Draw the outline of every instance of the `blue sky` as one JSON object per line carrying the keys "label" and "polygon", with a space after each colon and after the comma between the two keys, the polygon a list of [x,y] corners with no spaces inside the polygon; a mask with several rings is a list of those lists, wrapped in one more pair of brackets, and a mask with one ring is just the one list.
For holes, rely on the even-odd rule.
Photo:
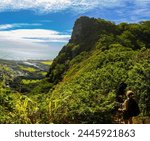
{"label": "blue sky", "polygon": [[[1,52],[5,53],[5,49],[14,52],[14,48],[12,48],[12,44],[15,46],[16,52],[20,49],[19,53],[25,53],[31,52],[31,48],[33,48],[33,53],[37,53],[37,49],[38,51],[43,53],[40,59],[53,59],[57,55],[60,50],[69,40],[71,36],[71,32],[75,21],[78,17],[83,16],[88,16],[98,18],[103,18],[107,20],[113,21],[117,24],[121,22],[137,22],[145,20],[150,20],[150,0],[1,0],[0,5],[0,52]],[[0,58],[4,55],[1,53]],[[51,56],[49,58],[47,53]]]}

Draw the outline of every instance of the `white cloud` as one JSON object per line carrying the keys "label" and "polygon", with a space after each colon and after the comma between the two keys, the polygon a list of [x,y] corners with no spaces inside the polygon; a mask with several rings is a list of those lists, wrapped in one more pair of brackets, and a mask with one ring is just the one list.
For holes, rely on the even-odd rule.
{"label": "white cloud", "polygon": [[37,59],[54,58],[63,46],[63,45],[67,43],[70,38],[70,36],[68,33],[67,35],[59,32],[58,31],[42,29],[18,29],[16,30],[0,31],[0,58],[9,59]]}
{"label": "white cloud", "polygon": [[[63,10],[71,12],[74,14],[82,14],[92,10],[96,11],[94,12],[99,11],[96,13],[100,13],[97,15],[99,16],[101,12],[101,14],[105,15],[104,9],[105,10],[110,9],[116,13],[118,15],[114,15],[117,17],[121,19],[126,19],[125,21],[131,22],[134,21],[138,21],[142,19],[147,19],[149,18],[150,0],[0,0],[0,11],[6,11],[25,10],[31,10],[37,13],[51,13],[63,11]],[[6,28],[11,28],[10,25],[7,25]],[[1,27],[0,30],[3,29],[5,29],[5,27]],[[141,13],[137,11],[142,11]],[[111,19],[114,20],[115,22],[115,19]]]}
{"label": "white cloud", "polygon": [[13,10],[28,9],[38,10],[42,12],[56,11],[66,9],[71,3],[71,1],[69,0],[1,0],[0,5],[0,10],[2,11],[9,10]]}
{"label": "white cloud", "polygon": [[13,24],[0,24],[0,30],[4,30],[14,28],[18,28],[23,27],[26,26],[24,27],[29,26],[40,26],[43,24],[35,23],[31,24],[27,23],[15,23]]}
{"label": "white cloud", "polygon": [[14,26],[10,24],[3,24],[5,25],[0,25],[0,30],[3,30],[13,28]]}
{"label": "white cloud", "polygon": [[8,59],[13,60],[20,59],[18,60],[35,59],[51,59],[55,58],[57,54],[62,47],[63,46],[59,46],[56,44],[52,44],[46,45],[48,44],[42,44],[29,42],[25,42],[18,40],[20,41],[11,40],[3,38],[0,38],[0,58],[3,59]]}
{"label": "white cloud", "polygon": [[127,2],[132,3],[133,3],[139,6],[145,4],[149,3],[150,1],[150,0],[1,0],[0,5],[0,11],[10,10],[14,10],[29,9],[40,12],[54,12],[64,10],[73,10],[80,13],[83,13],[89,10],[96,8],[113,8],[118,6],[120,7],[124,6]]}
{"label": "white cloud", "polygon": [[1,31],[0,32],[0,38],[3,39],[12,40],[18,42],[23,42],[36,43],[40,43],[57,42],[62,42],[67,43],[70,38],[70,35],[66,35],[59,32],[53,30],[39,29],[17,29],[17,30]]}

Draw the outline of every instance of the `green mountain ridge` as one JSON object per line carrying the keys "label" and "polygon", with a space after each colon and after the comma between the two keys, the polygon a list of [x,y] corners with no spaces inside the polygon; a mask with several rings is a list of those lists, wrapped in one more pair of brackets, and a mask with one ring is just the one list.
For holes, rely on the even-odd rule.
{"label": "green mountain ridge", "polygon": [[[51,95],[51,99],[58,100],[58,107],[55,107],[55,113],[53,118],[55,122],[77,123],[112,123],[115,113],[116,103],[117,105],[115,91],[118,85],[122,82],[127,83],[129,89],[131,89],[135,92],[136,98],[139,102],[141,107],[142,114],[149,115],[149,103],[150,97],[149,93],[150,87],[149,88],[150,80],[149,82],[150,66],[149,62],[150,60],[150,49],[149,51],[150,44],[148,38],[150,34],[150,21],[141,22],[137,24],[132,24],[122,23],[116,26],[114,23],[101,19],[97,19],[85,17],[80,17],[75,23],[73,30],[72,36],[68,44],[61,50],[59,54],[54,60],[50,68],[48,76],[49,82],[57,84]],[[56,115],[58,111],[61,116]]]}
{"label": "green mountain ridge", "polygon": [[[0,109],[2,111],[0,115],[0,123],[118,123],[118,120],[121,120],[121,117],[118,117],[118,109],[122,103],[117,102],[116,90],[119,84],[123,82],[127,84],[127,90],[130,89],[134,91],[135,97],[139,104],[141,112],[139,116],[134,119],[134,123],[149,123],[150,111],[150,43],[149,39],[150,35],[150,21],[145,21],[138,23],[121,23],[117,25],[109,21],[102,19],[98,19],[86,17],[80,17],[75,23],[70,41],[67,45],[65,45],[51,64],[46,78],[35,84],[35,87],[31,89],[29,93],[22,93],[14,92],[9,88],[5,88],[3,82],[1,82],[0,100],[1,104]],[[30,68],[21,68],[27,71]]]}

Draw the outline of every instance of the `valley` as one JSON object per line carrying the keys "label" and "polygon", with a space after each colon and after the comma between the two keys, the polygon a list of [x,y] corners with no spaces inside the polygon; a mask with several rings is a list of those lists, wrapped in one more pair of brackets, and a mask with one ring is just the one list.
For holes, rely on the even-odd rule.
{"label": "valley", "polygon": [[[15,60],[2,60],[1,58],[0,63],[0,75],[1,73],[0,79],[3,80],[4,78],[3,78],[5,75],[5,80],[6,82],[7,87],[11,87],[11,88],[20,92],[29,92],[27,89],[29,86],[29,85],[33,87],[43,79],[44,79],[49,69],[49,67],[52,62],[53,61],[47,60],[27,60],[23,61]],[[26,87],[26,90],[25,88]]]}

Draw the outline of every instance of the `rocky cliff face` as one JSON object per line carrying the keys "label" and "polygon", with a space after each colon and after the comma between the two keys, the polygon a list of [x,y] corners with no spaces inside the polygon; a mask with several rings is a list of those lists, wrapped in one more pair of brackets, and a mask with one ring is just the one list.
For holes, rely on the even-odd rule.
{"label": "rocky cliff face", "polygon": [[[74,25],[72,35],[70,40],[68,44],[62,48],[58,55],[54,60],[52,66],[51,64],[50,70],[47,76],[49,76],[50,80],[50,82],[54,83],[56,79],[59,80],[65,71],[69,69],[69,63],[70,61],[81,53],[84,52],[90,52],[95,46],[95,44],[98,40],[104,34],[111,34],[111,32],[115,32],[115,29],[116,25],[108,21],[102,20],[104,19],[99,19],[91,18],[83,16],[76,20],[75,24]],[[58,72],[55,72],[55,70],[57,67]]]}
{"label": "rocky cliff face", "polygon": [[107,34],[112,32],[114,33],[115,31],[117,35],[116,25],[108,21],[106,21],[102,19],[88,18],[90,17],[83,16],[76,20],[75,24],[74,25],[72,34],[71,38],[72,39],[68,42],[76,44],[81,44],[81,45],[83,44],[90,43],[90,45],[100,38],[102,34],[106,34],[107,32]]}
{"label": "rocky cliff face", "polygon": [[[73,28],[72,36],[70,42],[71,43],[79,44],[84,42],[82,41],[91,40],[91,38],[89,37],[94,36],[90,34],[93,33],[91,34],[96,33],[97,33],[99,27],[98,26],[98,21],[96,19],[92,18],[84,17],[80,17],[75,23],[74,27]],[[96,35],[95,39],[97,37]]]}

